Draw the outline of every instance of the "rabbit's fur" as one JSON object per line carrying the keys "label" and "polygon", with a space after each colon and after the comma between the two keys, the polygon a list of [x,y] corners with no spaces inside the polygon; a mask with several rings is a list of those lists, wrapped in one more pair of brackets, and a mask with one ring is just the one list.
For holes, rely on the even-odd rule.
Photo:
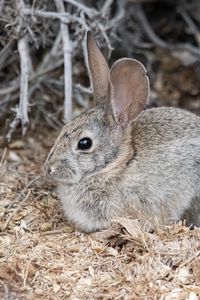
{"label": "rabbit's fur", "polygon": [[[83,231],[88,232],[99,230],[109,226],[111,219],[121,216],[130,216],[139,219],[143,224],[147,221],[165,224],[182,219],[186,220],[187,224],[200,226],[200,117],[180,109],[163,107],[144,110],[149,94],[149,84],[144,67],[137,60],[125,59],[117,61],[110,71],[105,60],[96,44],[92,34],[88,33],[87,41],[89,65],[93,87],[96,106],[75,118],[64,126],[51,151],[46,162],[46,170],[58,183],[58,193],[63,205],[64,211],[68,219]],[[92,141],[92,147],[85,151],[77,149],[78,140],[88,136]]]}

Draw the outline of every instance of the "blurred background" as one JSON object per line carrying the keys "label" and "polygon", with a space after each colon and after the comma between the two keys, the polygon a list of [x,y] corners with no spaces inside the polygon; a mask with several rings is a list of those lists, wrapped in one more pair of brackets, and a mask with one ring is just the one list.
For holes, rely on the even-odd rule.
{"label": "blurred background", "polygon": [[76,0],[21,0],[17,1],[1,0],[0,5],[0,121],[1,134],[8,139],[14,138],[16,134],[21,134],[21,126],[24,134],[30,128],[36,129],[42,125],[57,130],[63,125],[63,121],[71,118],[73,114],[77,114],[92,105],[92,94],[86,65],[85,34],[86,30],[92,30],[102,50],[110,65],[117,59],[123,57],[129,57],[139,59],[147,68],[151,86],[151,94],[149,106],[175,106],[185,108],[200,115],[200,2],[196,0],[128,0],[124,1],[116,0],[101,0],[97,1],[87,0],[80,1]]}

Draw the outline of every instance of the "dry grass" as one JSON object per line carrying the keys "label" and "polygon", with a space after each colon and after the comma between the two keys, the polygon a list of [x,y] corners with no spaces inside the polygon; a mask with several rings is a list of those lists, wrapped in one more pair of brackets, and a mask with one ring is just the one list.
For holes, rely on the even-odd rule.
{"label": "dry grass", "polygon": [[200,299],[200,229],[190,230],[180,224],[171,227],[159,228],[154,234],[146,233],[138,229],[136,221],[120,219],[114,222],[110,230],[93,234],[85,234],[77,232],[69,226],[63,216],[62,210],[54,192],[54,186],[43,177],[41,167],[50,146],[53,142],[55,135],[51,133],[41,133],[36,135],[32,134],[24,142],[20,139],[12,142],[7,150],[2,145],[1,150],[0,175],[0,286],[0,299],[118,299],[184,299],[193,300]]}

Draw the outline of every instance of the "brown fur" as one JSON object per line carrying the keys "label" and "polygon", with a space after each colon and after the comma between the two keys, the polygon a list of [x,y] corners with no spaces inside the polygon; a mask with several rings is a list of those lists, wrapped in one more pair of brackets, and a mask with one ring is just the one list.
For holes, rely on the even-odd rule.
{"label": "brown fur", "polygon": [[[102,62],[103,57],[90,33],[88,40],[89,57],[89,63],[91,70],[97,106],[87,111],[64,126],[49,155],[46,162],[46,170],[58,183],[58,192],[67,218],[79,228],[84,231],[93,231],[108,227],[112,218],[119,216],[130,216],[140,219],[143,224],[148,221],[152,224],[156,222],[167,224],[182,219],[186,219],[189,225],[200,225],[200,118],[184,110],[163,107],[142,111],[148,99],[149,84],[143,66],[135,60],[125,59],[115,63],[109,76],[107,63]],[[82,137],[90,137],[94,143],[90,149],[82,151],[77,148],[78,142]],[[106,87],[98,86],[98,76],[105,79],[101,82]],[[127,83],[122,74],[130,79]],[[120,73],[121,67],[125,73]]]}

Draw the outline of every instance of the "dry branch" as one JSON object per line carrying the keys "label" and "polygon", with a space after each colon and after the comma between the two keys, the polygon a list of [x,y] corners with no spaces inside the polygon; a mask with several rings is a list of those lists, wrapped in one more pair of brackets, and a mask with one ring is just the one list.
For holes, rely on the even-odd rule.
{"label": "dry branch", "polygon": [[4,292],[4,298],[5,300],[9,300],[10,298],[8,286],[0,279],[0,284],[3,288]]}
{"label": "dry branch", "polygon": [[[178,43],[174,45],[168,43],[164,41],[158,36],[156,34],[147,18],[141,5],[136,5],[137,9],[137,16],[146,34],[149,38],[155,45],[168,50],[171,50],[173,54],[178,55],[178,57],[182,60],[185,65],[189,65],[191,62],[193,63],[199,60],[200,60],[200,48],[184,43]],[[185,52],[189,53],[186,57]],[[179,52],[178,53],[178,54],[175,53]]]}
{"label": "dry branch", "polygon": [[104,18],[108,13],[113,2],[113,0],[106,0],[104,3],[103,8],[102,6],[101,13]]}
{"label": "dry branch", "polygon": [[14,119],[11,123],[10,125],[10,129],[7,135],[7,138],[9,142],[13,133],[19,124],[21,124],[22,128],[22,130],[23,136],[26,132],[28,127],[29,122],[28,115],[28,84],[30,69],[30,62],[27,44],[26,39],[26,37],[24,37],[18,40],[18,49],[20,57],[21,70],[20,89],[20,97],[19,106],[17,109],[16,117]]}
{"label": "dry branch", "polygon": [[9,224],[13,216],[17,213],[27,200],[31,194],[31,190],[29,190],[24,198],[15,209],[9,216],[6,221],[3,228],[5,230]]}
{"label": "dry branch", "polygon": [[79,1],[71,0],[63,0],[66,2],[78,8],[79,10],[84,12],[89,18],[93,18],[97,15],[97,11],[93,8],[90,8],[83,4],[78,2]]}
{"label": "dry branch", "polygon": [[[64,62],[64,96],[65,94],[64,103],[64,121],[66,122],[70,120],[72,116],[72,67],[71,46],[71,42],[69,36],[69,32],[67,24],[63,22],[61,22],[61,30],[63,46]],[[65,11],[63,1],[59,0],[54,0],[58,11],[60,13],[64,13]]]}
{"label": "dry branch", "polygon": [[200,32],[197,27],[196,25],[190,16],[187,12],[183,7],[179,7],[178,11],[182,16],[185,21],[188,25],[189,28],[191,32],[194,36],[199,47],[200,47]]}
{"label": "dry branch", "polygon": [[[21,72],[20,85],[20,95],[19,106],[17,109],[16,115],[13,121],[12,121],[10,125],[10,129],[7,135],[7,140],[10,141],[11,139],[12,134],[20,123],[22,127],[22,132],[23,136],[26,132],[28,127],[29,122],[28,115],[28,84],[30,71],[32,70],[32,64],[31,59],[29,53],[27,41],[27,37],[25,34],[23,37],[19,38],[18,43],[18,50],[20,58],[20,68]],[[16,5],[19,11],[19,16],[20,20],[19,25],[19,31],[21,27],[23,22],[22,14],[22,11],[25,5],[24,4],[23,0],[18,1],[20,2],[16,1]]]}
{"label": "dry branch", "polygon": [[[185,0],[182,6],[178,2],[155,0],[132,0],[126,1],[114,0],[101,0],[97,2],[72,0],[36,1],[25,0],[7,1],[0,1],[1,20],[0,29],[3,33],[0,43],[0,99],[1,103],[0,110],[0,118],[2,122],[11,115],[10,111],[14,111],[12,105],[16,103],[19,97],[19,106],[16,112],[16,116],[10,126],[10,130],[7,136],[10,139],[17,126],[21,124],[23,133],[26,132],[28,121],[28,99],[32,100],[29,108],[37,110],[52,127],[57,128],[61,121],[61,113],[64,107],[64,120],[70,120],[72,113],[72,87],[74,91],[74,101],[79,107],[88,108],[91,91],[90,87],[86,87],[88,81],[86,69],[83,63],[83,52],[80,46],[83,44],[85,31],[92,30],[108,59],[115,45],[115,51],[111,61],[123,56],[143,58],[149,73],[153,84],[157,74],[153,68],[155,62],[161,63],[161,58],[155,56],[155,48],[160,48],[169,56],[177,57],[183,66],[198,64],[200,60],[200,29],[198,14],[200,10],[196,0]],[[174,7],[171,19],[177,21],[179,30],[186,36],[179,39],[178,33],[171,30],[177,25],[166,21],[168,17],[163,14],[164,6]],[[26,66],[31,65],[31,57],[34,58],[35,71],[28,70]],[[171,36],[167,36],[165,30],[169,30]],[[161,14],[159,18],[156,12],[157,8]],[[23,56],[20,52],[28,53]],[[64,63],[64,77],[62,69]],[[60,100],[64,98],[64,105]],[[178,22],[176,16],[180,17]],[[174,44],[170,40],[175,40]]]}

